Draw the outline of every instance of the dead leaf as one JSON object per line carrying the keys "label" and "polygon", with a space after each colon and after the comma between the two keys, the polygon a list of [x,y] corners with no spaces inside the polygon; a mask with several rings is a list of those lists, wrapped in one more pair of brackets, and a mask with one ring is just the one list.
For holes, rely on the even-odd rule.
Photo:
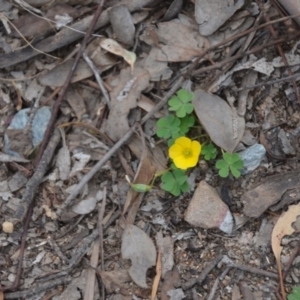
{"label": "dead leaf", "polygon": [[[74,62],[74,59],[70,59],[58,65],[50,71],[47,73],[39,77],[39,80],[42,85],[56,87],[61,87],[64,83],[69,73]],[[93,75],[93,73],[89,66],[82,60],[80,60],[77,67],[74,75],[72,78],[71,82],[77,82],[87,78]]]}
{"label": "dead leaf", "polygon": [[156,250],[153,242],[150,238],[146,233],[136,226],[132,225],[126,225],[125,229],[122,236],[122,242],[121,251],[123,259],[130,259],[132,264],[129,270],[129,273],[134,282],[139,286],[144,288],[148,288],[146,281],[146,273],[149,268],[155,265],[156,261]]}
{"label": "dead leaf", "polygon": [[194,92],[194,97],[193,102],[195,111],[202,125],[207,133],[215,144],[226,151],[232,153],[240,141],[243,136],[245,128],[245,120],[241,117],[234,113],[228,104],[222,99],[216,95],[211,94],[199,89]]}
{"label": "dead leaf", "polygon": [[147,70],[140,68],[135,68],[134,72],[132,75],[129,68],[125,68],[127,69],[122,69],[117,81],[118,81],[117,86],[115,86],[110,94],[111,102],[111,108],[106,124],[104,125],[106,134],[114,141],[116,141],[123,137],[125,133],[129,130],[129,126],[127,117],[131,109],[135,108],[137,104],[137,101],[140,97],[141,92],[149,86],[149,80],[150,76]]}
{"label": "dead leaf", "polygon": [[97,201],[96,200],[94,197],[92,197],[82,200],[77,204],[73,206],[72,206],[71,210],[75,213],[82,215],[87,214],[91,212],[95,209]]}
{"label": "dead leaf", "polygon": [[289,190],[295,189],[300,187],[300,177],[299,172],[287,172],[289,173],[281,174],[277,175],[268,177],[265,181],[253,189],[246,192],[241,198],[244,205],[243,211],[246,216],[257,218],[269,207],[277,203],[285,194]]}
{"label": "dead leaf", "polygon": [[[140,39],[149,44],[155,46],[159,47],[156,59],[160,61],[177,62],[188,61],[195,57],[199,55],[209,47],[209,43],[207,39],[199,34],[197,30],[186,26],[179,22],[175,21],[171,21],[169,22],[163,22],[158,24],[158,27],[147,27],[145,31],[141,36]],[[153,31],[157,37],[160,44],[153,42]]]}
{"label": "dead leaf", "polygon": [[281,291],[283,299],[286,299],[282,273],[280,258],[281,252],[283,248],[281,245],[281,241],[284,236],[293,234],[296,230],[292,227],[292,223],[294,223],[299,215],[300,215],[300,204],[296,204],[298,205],[290,205],[287,211],[282,213],[274,227],[273,231],[272,232],[272,239],[271,237],[272,248],[276,261],[277,264],[280,281]]}
{"label": "dead leaf", "polygon": [[155,300],[156,295],[157,293],[158,287],[160,280],[162,273],[161,275],[162,270],[161,259],[161,253],[159,250],[158,254],[156,266],[156,275],[153,282],[151,296],[151,300]]}
{"label": "dead leaf", "polygon": [[180,286],[180,275],[177,267],[173,267],[175,268],[171,271],[168,271],[165,276],[164,281],[161,288],[161,300],[169,300],[170,298],[167,293],[168,293],[168,291],[172,290],[176,287]]}
{"label": "dead leaf", "polygon": [[116,5],[111,8],[108,12],[113,30],[114,34],[116,37],[116,39],[123,43],[128,45],[133,46],[134,42],[135,30],[135,28],[131,14],[129,10],[126,5],[122,4],[118,5]]}
{"label": "dead leaf", "polygon": [[131,279],[127,270],[116,270],[114,271],[100,271],[99,273],[100,275],[106,290],[109,293],[113,293],[117,290],[121,290],[123,295],[124,294],[129,294],[129,291],[127,291],[127,287],[123,284],[132,280]]}
{"label": "dead leaf", "polygon": [[116,55],[123,57],[124,60],[129,64],[131,68],[131,71],[133,74],[134,64],[136,60],[136,56],[134,52],[128,51],[122,47],[119,43],[112,39],[104,39],[100,41],[100,46],[107,51]]}
{"label": "dead leaf", "polygon": [[161,253],[162,259],[162,278],[164,278],[167,272],[172,270],[174,265],[174,245],[171,236],[165,236],[164,238],[161,231],[157,233],[156,237],[156,241],[157,247]]}

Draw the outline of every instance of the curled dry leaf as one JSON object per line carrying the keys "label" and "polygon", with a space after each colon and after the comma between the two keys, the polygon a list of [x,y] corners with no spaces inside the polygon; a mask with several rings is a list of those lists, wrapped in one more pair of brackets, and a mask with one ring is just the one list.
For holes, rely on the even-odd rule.
{"label": "curled dry leaf", "polygon": [[127,225],[123,233],[121,251],[123,259],[130,259],[132,264],[131,268],[129,269],[129,273],[134,282],[139,286],[144,288],[148,288],[146,281],[146,273],[149,268],[155,265],[156,261],[156,250],[153,242],[150,238],[146,233],[136,226],[132,225]]}
{"label": "curled dry leaf", "polygon": [[296,217],[300,215],[300,204],[296,204],[298,205],[290,205],[288,210],[287,211],[282,213],[273,229],[271,243],[272,241],[272,248],[276,261],[278,269],[280,281],[281,290],[283,298],[286,299],[285,294],[282,275],[280,259],[281,252],[283,247],[281,245],[281,241],[284,236],[293,234],[295,230],[292,226],[292,223],[296,221]]}
{"label": "curled dry leaf", "polygon": [[136,56],[135,53],[128,51],[122,47],[119,43],[112,39],[105,39],[100,42],[100,46],[107,51],[116,55],[123,57],[125,61],[129,64],[131,68],[131,72],[133,73],[134,64],[136,60]]}
{"label": "curled dry leaf", "polygon": [[194,98],[193,102],[195,111],[202,125],[214,143],[226,151],[232,153],[240,141],[243,136],[245,127],[245,120],[241,117],[236,114],[225,101],[216,95],[211,94],[199,89],[195,91]]}

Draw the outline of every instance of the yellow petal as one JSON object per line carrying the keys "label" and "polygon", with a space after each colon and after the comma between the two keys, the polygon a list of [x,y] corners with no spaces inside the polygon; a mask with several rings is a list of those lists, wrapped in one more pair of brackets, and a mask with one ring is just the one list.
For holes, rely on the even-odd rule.
{"label": "yellow petal", "polygon": [[185,164],[186,168],[190,168],[196,166],[199,159],[199,157],[197,156],[191,156],[193,157],[185,158]]}
{"label": "yellow petal", "polygon": [[169,154],[170,158],[174,160],[176,157],[181,156],[182,156],[183,150],[182,146],[175,144],[173,144],[169,149]]}
{"label": "yellow petal", "polygon": [[186,137],[180,137],[176,139],[175,142],[176,145],[179,145],[184,148],[189,148],[191,147],[191,143],[192,143],[191,139],[190,139]]}
{"label": "yellow petal", "polygon": [[192,141],[191,146],[192,151],[193,155],[194,156],[192,157],[197,156],[197,160],[199,156],[201,151],[201,144],[197,141]]}
{"label": "yellow petal", "polygon": [[181,156],[176,157],[173,161],[176,167],[180,169],[186,170],[188,167],[186,163],[186,159],[183,155]]}

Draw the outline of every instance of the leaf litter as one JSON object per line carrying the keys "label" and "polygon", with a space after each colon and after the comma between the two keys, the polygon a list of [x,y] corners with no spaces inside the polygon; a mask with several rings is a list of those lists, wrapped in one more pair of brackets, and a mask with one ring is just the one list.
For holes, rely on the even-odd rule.
{"label": "leaf litter", "polygon": [[[241,0],[222,9],[218,1],[187,3],[176,1],[149,6],[150,1],[136,0],[117,4],[108,0],[96,26],[98,32],[88,44],[85,53],[93,62],[94,69],[81,59],[59,112],[66,120],[62,127],[65,135],[41,177],[39,187],[32,190],[37,201],[30,219],[25,255],[24,276],[17,298],[43,297],[79,299],[82,295],[77,291],[86,289],[84,299],[100,299],[97,287],[92,282],[97,272],[101,277],[108,299],[156,298],[164,300],[203,297],[229,299],[248,290],[255,299],[273,298],[279,283],[273,278],[287,262],[290,252],[283,236],[294,232],[292,225],[299,214],[297,209],[300,196],[297,172],[299,114],[296,90],[279,81],[270,89],[258,85],[291,75],[285,65],[292,65],[291,72],[299,73],[299,48],[294,39],[285,45],[285,57],[267,47],[255,50],[267,43],[260,27],[244,36],[233,37],[254,26],[261,9],[257,2],[247,3]],[[19,251],[13,247],[20,242],[23,226],[14,216],[23,203],[24,192],[36,170],[34,164],[40,141],[33,145],[30,127],[43,127],[32,122],[37,111],[44,107],[52,115],[56,100],[75,60],[76,44],[84,34],[74,30],[87,30],[94,8],[89,1],[60,4],[39,2],[36,9],[21,3],[14,8],[7,0],[2,0],[1,22],[6,30],[0,37],[1,65],[9,68],[1,69],[0,116],[3,136],[7,135],[14,145],[11,152],[2,146],[0,173],[0,221],[3,227],[0,237],[1,286],[10,287],[17,273]],[[187,135],[189,130],[205,144],[218,146],[216,151],[207,147],[194,171],[184,174],[168,173],[168,147],[162,139],[175,138],[179,131]],[[234,154],[257,144],[264,147],[267,154],[251,172],[236,179],[232,176],[226,179],[218,178],[218,169],[209,162],[222,158],[221,150]],[[201,216],[202,223],[188,224],[184,220],[194,194],[186,182],[193,182],[194,189],[203,181],[214,190],[214,198],[197,206],[192,209],[196,220]],[[281,215],[273,230],[272,241],[274,257],[268,256],[268,265],[265,258],[270,249],[268,228],[266,242],[254,242],[259,236],[261,222],[268,222],[269,214]],[[231,260],[242,262],[235,267],[256,275],[239,280],[236,270],[226,274],[226,267],[216,264],[217,252],[229,255]],[[190,81],[182,82],[165,103],[169,101],[170,111],[161,106],[145,123],[144,116],[159,104],[181,75],[190,77]],[[299,270],[293,264],[281,289],[291,293],[288,299],[297,292]],[[91,171],[126,135],[136,125],[132,136],[106,160],[88,182],[81,183]],[[6,129],[19,110],[28,121],[22,129]],[[99,218],[97,211],[103,203],[102,190],[108,188],[108,202],[103,219]],[[145,193],[135,192],[124,179],[127,174],[134,185],[153,187]],[[60,214],[60,208],[82,183],[81,188],[74,201]],[[33,283],[37,274],[49,277],[38,291]],[[104,227],[104,239],[91,246],[98,233],[99,221]],[[226,167],[235,175],[240,171],[231,168],[237,161],[226,156]],[[171,117],[172,109],[181,118],[195,110],[194,116],[179,121]],[[56,51],[47,56],[30,48],[24,38],[42,51]],[[217,203],[214,212],[216,222],[208,218],[210,203]],[[83,256],[89,257],[92,268],[78,266]],[[195,98],[180,94],[187,83]],[[95,260],[100,247],[104,248],[102,262]],[[176,192],[175,197],[163,191],[162,186]],[[93,75],[98,72],[103,82],[100,86]],[[211,280],[204,285],[196,284],[203,281],[209,273]],[[53,277],[69,273],[59,282]],[[64,292],[54,288],[65,282]],[[187,72],[192,61],[197,67]],[[10,292],[5,292],[5,298],[15,296]],[[243,59],[233,57],[244,52]],[[229,225],[225,222],[226,216],[230,216]],[[50,243],[47,238],[50,234],[54,242]],[[225,217],[221,209],[225,205]],[[257,251],[258,243],[263,250]]]}

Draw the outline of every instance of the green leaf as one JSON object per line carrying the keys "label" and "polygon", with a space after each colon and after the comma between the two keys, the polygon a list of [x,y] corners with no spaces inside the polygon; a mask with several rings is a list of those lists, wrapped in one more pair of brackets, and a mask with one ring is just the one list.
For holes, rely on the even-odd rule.
{"label": "green leaf", "polygon": [[189,187],[187,181],[187,176],[186,176],[184,171],[179,169],[174,169],[174,171],[168,171],[163,174],[161,178],[163,183],[162,187],[165,191],[169,192],[175,196],[179,196],[181,192],[185,192],[188,191]]}
{"label": "green leaf", "polygon": [[235,168],[231,165],[230,166],[230,170],[232,174],[235,178],[239,178],[241,174],[240,171]]}
{"label": "green leaf", "polygon": [[218,160],[216,163],[215,167],[216,165],[216,168],[220,169],[227,168],[228,168],[228,163],[226,161],[222,160]]}
{"label": "green leaf", "polygon": [[177,93],[178,96],[182,102],[186,103],[191,102],[194,97],[194,94],[191,92],[190,92],[185,89],[180,89]]}
{"label": "green leaf", "polygon": [[243,159],[242,161],[240,157],[239,156],[239,160],[234,162],[231,166],[238,170],[241,170],[242,169],[244,164]]}
{"label": "green leaf", "polygon": [[180,188],[182,192],[188,192],[189,190],[189,185],[187,181],[185,181],[180,187]]}
{"label": "green leaf", "polygon": [[228,177],[229,175],[229,170],[228,166],[224,168],[221,168],[219,171],[219,175],[224,178]]}
{"label": "green leaf", "polygon": [[170,138],[173,135],[179,132],[179,130],[180,120],[173,115],[167,115],[169,116],[159,119],[156,124],[157,130],[157,132],[156,133],[158,137],[166,139]]}
{"label": "green leaf", "polygon": [[131,187],[134,191],[142,193],[147,192],[151,190],[152,186],[144,184],[131,184]]}
{"label": "green leaf", "polygon": [[225,152],[224,154],[223,152],[223,156],[224,162],[225,160],[228,164],[232,164],[234,162],[232,158],[232,154],[231,154],[227,152]]}
{"label": "green leaf", "polygon": [[288,295],[288,300],[299,300],[300,298],[300,287],[298,286],[296,287],[294,287],[291,294]]}
{"label": "green leaf", "polygon": [[187,114],[193,113],[192,112],[194,108],[191,102],[193,98],[193,93],[183,89],[182,89],[177,92],[177,96],[172,96],[168,102],[169,108],[170,111],[174,111],[176,112],[176,116],[180,118],[184,118]]}
{"label": "green leaf", "polygon": [[187,181],[187,176],[186,176],[184,171],[179,169],[174,170],[173,172],[175,179],[180,186],[185,182]]}
{"label": "green leaf", "polygon": [[192,116],[188,116],[189,115],[185,116],[186,117],[180,119],[180,125],[179,127],[180,129],[179,133],[181,136],[185,135],[194,124],[195,122],[195,118]]}
{"label": "green leaf", "polygon": [[215,159],[217,155],[217,150],[213,144],[208,144],[210,145],[203,145],[201,150],[201,154],[204,155],[205,160],[208,160]]}

